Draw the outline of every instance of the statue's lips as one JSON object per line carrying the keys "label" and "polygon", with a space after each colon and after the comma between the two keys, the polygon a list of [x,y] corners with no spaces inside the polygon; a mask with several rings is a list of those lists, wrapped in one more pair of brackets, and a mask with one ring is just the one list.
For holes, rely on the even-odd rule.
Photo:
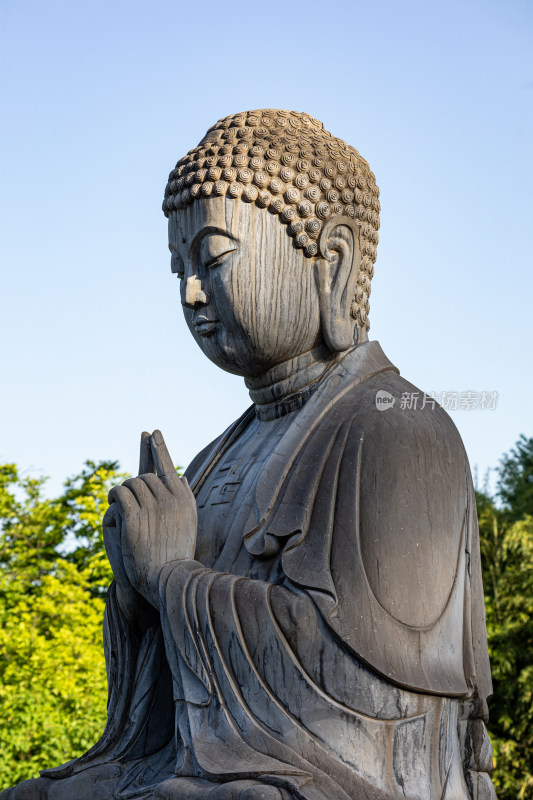
{"label": "statue's lips", "polygon": [[195,330],[201,337],[209,337],[214,333],[216,324],[217,324],[218,320],[214,319],[208,319],[204,317],[199,317],[195,320],[194,325]]}

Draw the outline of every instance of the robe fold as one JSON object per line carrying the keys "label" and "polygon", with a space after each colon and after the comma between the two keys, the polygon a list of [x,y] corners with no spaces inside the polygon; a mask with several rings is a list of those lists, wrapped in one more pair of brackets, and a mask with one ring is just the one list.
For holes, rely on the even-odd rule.
{"label": "robe fold", "polygon": [[[152,798],[157,785],[177,775],[175,798],[179,797],[179,777],[214,782],[250,778],[284,788],[291,796],[311,800],[453,799],[473,797],[491,758],[466,759],[464,741],[474,723],[481,725],[491,687],[487,650],[474,493],[464,448],[452,421],[442,409],[427,402],[411,408],[403,398],[419,391],[401,377],[374,341],[354,349],[333,368],[301,410],[289,414],[255,478],[232,479],[236,454],[256,422],[252,408],[192,462],[186,474],[199,503],[199,539],[195,561],[170,563],[160,575],[161,626],[147,632],[142,639],[132,638],[111,589],[106,609],[105,644],[109,683],[109,720],[101,741],[83,757],[44,775],[58,779],[101,764],[120,764],[113,798]],[[202,528],[202,508],[214,503],[215,489],[229,510],[220,546]],[[375,399],[383,391],[394,400],[382,411]]]}

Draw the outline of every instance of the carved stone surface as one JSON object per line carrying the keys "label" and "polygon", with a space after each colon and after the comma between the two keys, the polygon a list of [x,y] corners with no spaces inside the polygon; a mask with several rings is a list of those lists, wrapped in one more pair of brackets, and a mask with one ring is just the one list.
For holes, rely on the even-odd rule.
{"label": "carved stone surface", "polygon": [[361,156],[306,114],[265,109],[221,119],[171,173],[165,196],[173,272],[178,275],[185,319],[201,350],[219,367],[244,377],[254,405],[194,460],[180,480],[159,431],[142,436],[139,476],[112,490],[103,533],[116,580],[109,591],[104,626],[109,686],[108,724],[100,741],[84,756],[0,794],[1,800],[109,800],[113,798],[241,800],[259,798],[318,800],[448,800],[493,798],[490,747],[484,725],[491,686],[485,628],[475,501],[466,453],[452,421],[439,406],[406,410],[398,401],[403,392],[415,391],[367,335],[370,285],[376,253],[379,204],[375,179]]}

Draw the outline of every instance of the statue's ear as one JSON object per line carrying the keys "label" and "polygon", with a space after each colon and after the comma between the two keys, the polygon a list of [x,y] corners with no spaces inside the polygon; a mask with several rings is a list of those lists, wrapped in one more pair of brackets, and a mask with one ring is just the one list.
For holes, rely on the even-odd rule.
{"label": "statue's ear", "polygon": [[351,313],[352,300],[355,295],[360,268],[361,259],[359,226],[357,222],[348,217],[338,215],[329,219],[323,226],[318,242],[319,254],[316,265],[322,328],[325,341],[331,351],[345,351],[354,344],[356,322]]}

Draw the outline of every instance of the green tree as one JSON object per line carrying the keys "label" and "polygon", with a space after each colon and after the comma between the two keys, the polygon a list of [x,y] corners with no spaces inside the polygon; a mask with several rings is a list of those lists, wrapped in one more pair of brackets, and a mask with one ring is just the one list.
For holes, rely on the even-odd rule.
{"label": "green tree", "polygon": [[524,435],[521,435],[514,448],[502,457],[499,468],[498,491],[499,496],[502,501],[507,519],[514,521],[521,519],[527,515],[533,516],[533,437],[528,438]]}
{"label": "green tree", "polygon": [[533,476],[533,460],[529,460],[528,450],[533,440],[521,437],[515,448],[502,459],[498,477],[499,494],[506,502],[505,508],[499,508],[487,489],[477,494],[488,639],[494,688],[494,694],[489,703],[490,710],[489,731],[495,752],[495,770],[493,777],[499,800],[533,800],[533,733],[531,723],[533,719],[533,517],[523,513],[529,483],[528,476]]}
{"label": "green tree", "polygon": [[56,765],[86,751],[99,737],[105,723],[107,694],[102,638],[102,624],[106,587],[113,578],[102,546],[101,523],[109,487],[124,479],[114,462],[87,462],[83,471],[66,483],[64,493],[56,500],[43,497],[44,480],[20,476],[14,465],[0,465],[0,712],[2,723],[0,730],[0,786],[4,787],[38,774],[39,767]]}

